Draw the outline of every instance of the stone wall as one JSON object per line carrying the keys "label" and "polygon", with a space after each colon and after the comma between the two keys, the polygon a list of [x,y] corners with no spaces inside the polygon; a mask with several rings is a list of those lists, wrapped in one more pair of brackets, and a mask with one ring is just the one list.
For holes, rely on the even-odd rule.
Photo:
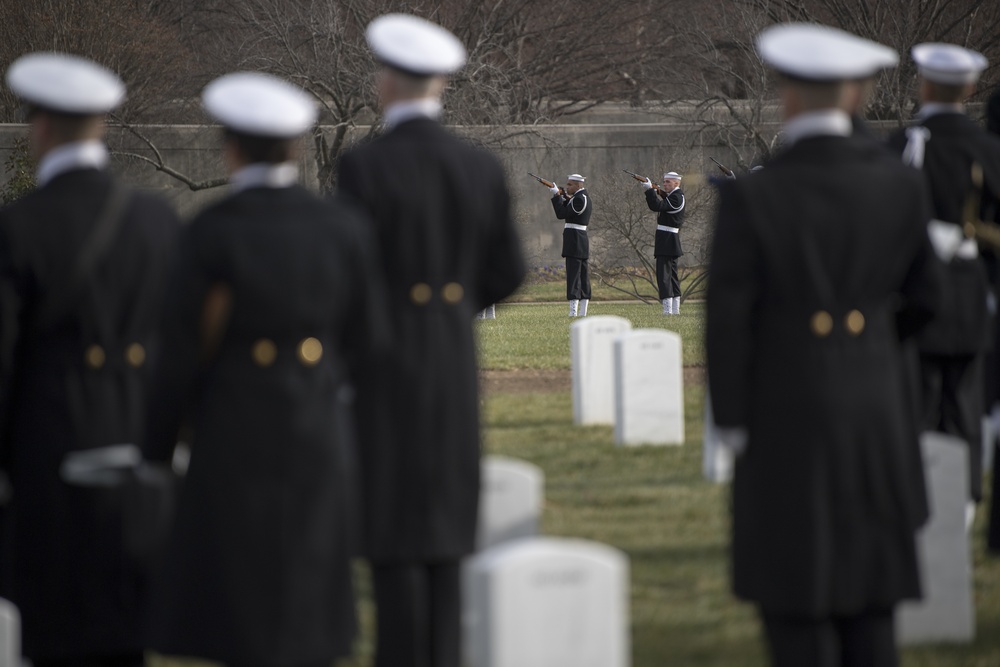
{"label": "stone wall", "polygon": [[[601,230],[611,215],[639,215],[645,206],[639,184],[622,172],[622,168],[648,175],[657,183],[665,171],[674,170],[684,175],[683,186],[688,196],[688,216],[684,238],[689,263],[698,263],[711,214],[712,198],[704,176],[718,172],[708,157],[713,156],[727,164],[736,165],[736,159],[719,142],[690,123],[655,122],[656,116],[632,115],[643,122],[620,122],[627,115],[620,113],[610,117],[599,117],[604,122],[503,128],[489,131],[488,139],[507,169],[517,218],[529,259],[534,265],[559,264],[562,224],[554,218],[547,190],[528,175],[529,171],[562,184],[569,173],[577,172],[587,176],[587,187],[595,204],[591,235],[597,250],[606,242]],[[218,149],[220,133],[218,128],[203,126],[143,126],[140,130],[155,145],[167,166],[197,181],[223,177],[223,168]],[[159,192],[171,200],[183,215],[188,216],[224,192],[224,188],[196,191],[129,154],[155,159],[155,154],[146,144],[119,128],[112,128],[108,141],[114,150],[114,168],[134,184]],[[5,163],[17,138],[25,135],[23,125],[0,125],[0,164]],[[316,186],[316,165],[309,159],[302,160],[304,183]],[[457,128],[458,132],[473,137],[487,137],[486,128]],[[648,238],[651,243],[656,215],[646,210],[644,219],[648,224]]]}

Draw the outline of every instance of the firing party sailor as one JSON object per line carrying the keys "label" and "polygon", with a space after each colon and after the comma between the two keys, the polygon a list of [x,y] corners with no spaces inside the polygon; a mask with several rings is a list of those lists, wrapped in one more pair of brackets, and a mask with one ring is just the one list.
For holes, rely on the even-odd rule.
{"label": "firing party sailor", "polygon": [[592,200],[585,188],[585,177],[575,173],[569,175],[564,189],[565,196],[555,184],[550,190],[552,196],[551,200],[557,219],[564,220],[562,255],[566,261],[567,291],[570,317],[586,316],[591,295],[591,286],[589,270],[589,240],[587,231],[593,208]]}
{"label": "firing party sailor", "polygon": [[663,315],[679,314],[681,296],[678,269],[678,260],[683,254],[680,238],[680,229],[683,225],[685,216],[685,196],[680,187],[682,176],[673,170],[663,175],[662,196],[658,196],[658,192],[648,177],[642,185],[649,209],[657,213],[657,223],[654,247],[654,256],[656,260],[656,274],[659,298],[663,306]]}
{"label": "firing party sailor", "polygon": [[149,364],[159,344],[155,329],[179,221],[167,202],[127,187],[109,172],[105,117],[125,100],[126,86],[115,73],[87,59],[60,53],[33,53],[17,59],[6,72],[6,84],[24,105],[30,150],[37,162],[37,189],[0,211],[0,432],[0,469],[9,476],[13,494],[0,512],[0,596],[12,601],[21,609],[23,654],[36,665],[143,665],[149,555],[130,548],[124,524],[125,508],[122,487],[94,488],[95,481],[78,462],[102,468],[137,460],[150,376]]}

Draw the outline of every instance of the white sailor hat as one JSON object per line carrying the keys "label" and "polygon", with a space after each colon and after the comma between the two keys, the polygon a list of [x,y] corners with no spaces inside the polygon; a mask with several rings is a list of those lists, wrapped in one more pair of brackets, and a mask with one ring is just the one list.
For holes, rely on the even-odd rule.
{"label": "white sailor hat", "polygon": [[366,30],[367,42],[378,59],[387,65],[417,76],[426,76],[450,74],[461,68],[466,63],[466,51],[460,40],[453,34],[439,25],[415,16],[404,14],[387,14],[377,18],[369,24]]}
{"label": "white sailor hat", "polygon": [[923,78],[937,83],[959,85],[976,82],[988,63],[987,59],[979,53],[953,44],[943,43],[921,43],[911,48],[911,54],[918,67],[918,72]]}
{"label": "white sailor hat", "polygon": [[579,174],[576,173],[568,175],[567,180],[572,181],[583,183],[585,182],[585,177]]}
{"label": "white sailor hat", "polygon": [[663,177],[664,180],[671,179],[680,181],[682,178],[682,176],[676,172],[672,171],[664,174]]}
{"label": "white sailor hat", "polygon": [[896,66],[898,62],[898,55],[893,49],[830,26],[808,23],[786,23],[769,27],[756,36],[757,49],[763,61],[784,75],[794,78],[811,81],[838,81],[869,78],[881,70]]}
{"label": "white sailor hat", "polygon": [[241,134],[278,139],[295,137],[303,134],[316,122],[318,113],[315,101],[301,89],[282,79],[258,72],[238,72],[225,75],[214,80],[205,87],[202,96],[202,103],[208,113],[226,127]]}
{"label": "white sailor hat", "polygon": [[10,65],[6,73],[6,84],[15,95],[29,104],[52,111],[70,114],[93,115],[106,113],[117,107],[124,100],[126,89],[120,78],[110,70],[87,59],[67,54],[51,52],[39,52],[22,56]]}

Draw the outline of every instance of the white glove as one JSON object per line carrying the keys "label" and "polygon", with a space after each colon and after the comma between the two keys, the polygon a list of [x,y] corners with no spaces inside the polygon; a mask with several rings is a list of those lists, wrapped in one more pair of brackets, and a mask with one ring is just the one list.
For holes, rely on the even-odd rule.
{"label": "white glove", "polygon": [[748,438],[748,433],[745,427],[717,427],[716,432],[720,444],[729,449],[737,456],[743,454],[747,448]]}
{"label": "white glove", "polygon": [[549,189],[551,194],[554,196],[560,194],[560,190],[559,187],[554,185],[554,186]]}
{"label": "white glove", "polygon": [[646,191],[652,188],[654,186],[653,185],[651,181],[648,177],[646,179],[641,185],[644,191]]}

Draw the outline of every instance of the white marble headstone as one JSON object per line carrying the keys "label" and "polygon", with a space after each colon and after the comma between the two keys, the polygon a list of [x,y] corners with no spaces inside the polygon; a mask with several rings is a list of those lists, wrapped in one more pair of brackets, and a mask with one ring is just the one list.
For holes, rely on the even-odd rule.
{"label": "white marble headstone", "polygon": [[614,342],[615,366],[615,445],[664,444],[683,444],[685,435],[681,337],[676,333],[659,329],[638,329],[620,335]]}
{"label": "white marble headstone", "polygon": [[965,516],[968,497],[968,451],[965,441],[942,433],[928,432],[921,435],[921,445],[931,512],[931,517],[918,535],[918,553],[920,558],[923,600],[901,604],[897,617],[897,635],[901,643],[910,644],[947,641],[958,642],[972,641],[975,633],[974,604],[972,594],[970,542]]}
{"label": "white marble headstone", "polygon": [[599,543],[567,538],[537,537],[504,543],[475,556],[469,563],[464,598],[465,663],[467,667],[628,667],[630,663],[629,616],[629,570],[627,558],[621,551]]}
{"label": "white marble headstone", "polygon": [[530,463],[512,458],[491,455],[483,458],[476,546],[480,551],[507,540],[537,535],[544,495],[544,475],[540,468]]}
{"label": "white marble headstone", "polygon": [[11,602],[5,599],[0,599],[0,667],[21,667],[20,616],[17,607]]}
{"label": "white marble headstone", "polygon": [[605,315],[579,319],[571,325],[570,332],[573,412],[576,425],[613,424],[614,420],[614,341],[616,337],[632,328],[630,320],[615,316]]}

